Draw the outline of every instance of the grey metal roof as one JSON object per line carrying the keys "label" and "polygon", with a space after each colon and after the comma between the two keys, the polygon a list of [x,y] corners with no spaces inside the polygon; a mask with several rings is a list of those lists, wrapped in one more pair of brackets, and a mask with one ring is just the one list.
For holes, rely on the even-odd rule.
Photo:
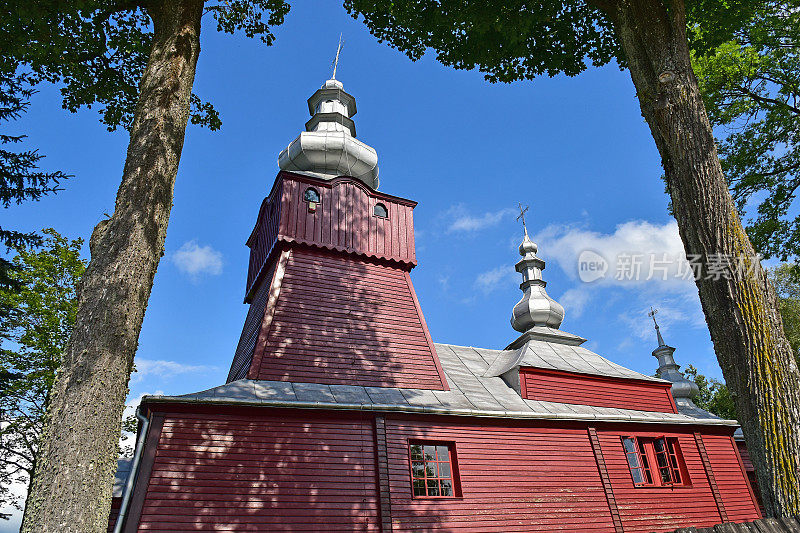
{"label": "grey metal roof", "polygon": [[486,376],[499,376],[516,366],[523,366],[616,378],[644,380],[658,382],[666,382],[662,380],[633,371],[609,360],[581,346],[531,339],[526,342],[518,350],[500,350],[494,351],[497,355],[486,371]]}
{"label": "grey metal roof", "polygon": [[121,497],[123,494],[124,488],[126,484],[132,468],[132,458],[125,457],[117,459],[118,464],[114,479],[112,497]]}
{"label": "grey metal roof", "polygon": [[[146,396],[143,403],[167,402],[241,404],[280,407],[391,411],[483,417],[658,423],[736,425],[736,422],[717,419],[702,419],[686,415],[546,402],[524,399],[500,377],[486,374],[499,357],[509,355],[503,350],[489,350],[436,343],[436,350],[451,389],[446,391],[300,383],[242,379],[204,391],[180,396]],[[552,353],[537,345],[529,350],[526,344],[524,358],[531,352],[531,364],[570,371],[659,381],[620,367],[585,349],[573,350],[552,349]]]}

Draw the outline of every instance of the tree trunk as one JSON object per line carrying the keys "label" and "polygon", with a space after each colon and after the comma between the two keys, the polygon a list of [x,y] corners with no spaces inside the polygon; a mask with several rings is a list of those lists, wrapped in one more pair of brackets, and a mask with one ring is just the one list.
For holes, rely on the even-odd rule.
{"label": "tree trunk", "polygon": [[[741,224],[721,169],[712,132],[690,62],[683,0],[594,0],[615,24],[643,112],[661,156],[673,209],[687,257],[698,254],[704,273],[697,282],[700,298],[715,350],[727,384],[733,394],[748,448],[753,458],[767,513],[772,516],[800,515],[800,373],[783,330],[775,292],[769,283]],[[707,276],[707,267],[730,258],[731,266],[718,280]],[[751,272],[734,268],[740,260]]]}
{"label": "tree trunk", "polygon": [[122,415],[131,370],[146,307],[163,249],[173,198],[174,186],[188,118],[190,97],[198,56],[203,0],[160,0],[145,3],[155,26],[152,49],[142,80],[121,183],[113,216],[97,225],[90,240],[91,260],[81,282],[76,324],[54,386],[25,511],[22,531],[33,533],[56,532],[101,533],[107,530],[113,478],[116,467]]}

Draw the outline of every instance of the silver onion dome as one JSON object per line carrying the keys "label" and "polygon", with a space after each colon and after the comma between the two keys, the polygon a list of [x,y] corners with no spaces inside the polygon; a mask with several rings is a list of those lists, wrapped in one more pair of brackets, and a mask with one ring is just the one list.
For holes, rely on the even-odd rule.
{"label": "silver onion dome", "polygon": [[378,186],[378,158],[375,149],[356,139],[355,126],[352,117],[357,113],[355,98],[343,90],[342,82],[331,78],[307,100],[311,118],[305,125],[306,130],[291,142],[280,154],[278,159],[279,167],[283,170],[306,172],[321,178],[330,179],[343,175],[353,176],[375,190]]}
{"label": "silver onion dome", "polygon": [[542,278],[542,271],[545,267],[545,262],[536,255],[538,247],[529,237],[526,229],[523,241],[518,249],[522,259],[514,265],[517,272],[521,273],[523,278],[520,288],[524,293],[522,298],[513,308],[511,321],[512,327],[516,330],[524,333],[534,326],[544,326],[558,329],[563,321],[565,312],[563,307],[549,296],[545,289],[546,283]]}

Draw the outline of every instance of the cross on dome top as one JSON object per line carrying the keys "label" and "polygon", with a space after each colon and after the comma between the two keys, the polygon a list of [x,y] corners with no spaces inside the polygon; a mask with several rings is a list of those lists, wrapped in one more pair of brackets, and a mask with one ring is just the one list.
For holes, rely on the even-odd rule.
{"label": "cross on dome top", "polygon": [[523,240],[519,247],[519,253],[523,258],[515,264],[515,269],[522,274],[523,280],[520,286],[524,293],[522,299],[513,307],[511,322],[513,328],[523,333],[536,326],[544,326],[559,329],[564,317],[564,308],[547,294],[545,289],[546,283],[542,278],[542,271],[545,267],[545,262],[537,256],[538,246],[529,237],[524,218],[529,206],[523,207],[519,202],[520,215],[516,218],[522,221],[524,232]]}

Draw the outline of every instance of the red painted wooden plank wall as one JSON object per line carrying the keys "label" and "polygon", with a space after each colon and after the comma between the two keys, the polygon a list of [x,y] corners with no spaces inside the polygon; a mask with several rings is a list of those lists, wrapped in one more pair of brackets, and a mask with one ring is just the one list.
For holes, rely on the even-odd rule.
{"label": "red painted wooden plank wall", "polygon": [[[682,526],[709,527],[722,521],[706,475],[702,460],[692,433],[660,432],[643,432],[633,429],[629,431],[618,431],[598,430],[605,460],[625,533],[663,531],[671,531]],[[634,487],[621,440],[621,436],[630,436],[653,437],[664,436],[677,438],[689,474],[690,486],[663,487]],[[715,477],[717,472],[714,468]]]}
{"label": "red painted wooden plank wall", "polygon": [[703,435],[703,439],[723,502],[730,521],[735,522],[741,522],[755,519],[760,517],[755,505],[741,464],[736,454],[735,444],[729,436],[719,435]]}
{"label": "red painted wooden plank wall", "polygon": [[180,413],[166,415],[139,524],[139,531],[156,532],[202,531],[377,531],[378,527],[372,422],[368,419],[293,418],[289,416],[247,416]]}
{"label": "red painted wooden plank wall", "polygon": [[112,500],[107,531],[107,533],[113,533],[115,527],[118,514],[121,507],[121,497],[113,497]]}
{"label": "red painted wooden plank wall", "polygon": [[671,384],[623,379],[618,379],[534,368],[520,368],[520,384],[523,396],[528,399],[553,402],[639,410],[677,413],[670,391]]}
{"label": "red painted wooden plank wall", "polygon": [[[248,241],[251,251],[247,288],[248,297],[276,242],[292,242],[374,258],[398,262],[410,269],[416,265],[413,222],[413,210],[415,202],[373,191],[360,182],[351,178],[343,177],[328,181],[282,172],[276,180],[275,186],[262,206],[256,226]],[[307,187],[314,187],[320,195],[320,201],[312,213],[303,197]],[[380,202],[388,209],[388,218],[374,216],[374,206]]]}
{"label": "red painted wooden plank wall", "polygon": [[316,383],[446,390],[447,386],[407,272],[389,264],[297,246],[290,253],[269,331],[262,331],[248,376],[252,379],[277,380]]}
{"label": "red painted wooden plank wall", "polygon": [[[438,422],[386,417],[390,485],[392,498],[391,509],[395,531],[449,531],[468,532],[557,531],[613,532],[614,528],[597,466],[586,429],[527,427],[501,422]],[[456,453],[463,497],[452,499],[412,499],[408,453],[408,439],[423,439],[456,443]]]}

